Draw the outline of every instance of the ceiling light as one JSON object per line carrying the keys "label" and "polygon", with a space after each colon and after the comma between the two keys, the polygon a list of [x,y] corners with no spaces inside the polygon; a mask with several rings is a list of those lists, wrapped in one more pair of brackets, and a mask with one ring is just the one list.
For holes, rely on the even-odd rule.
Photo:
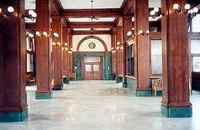
{"label": "ceiling light", "polygon": [[14,12],[14,8],[11,6],[10,5],[7,9],[7,10],[9,13],[13,13]]}

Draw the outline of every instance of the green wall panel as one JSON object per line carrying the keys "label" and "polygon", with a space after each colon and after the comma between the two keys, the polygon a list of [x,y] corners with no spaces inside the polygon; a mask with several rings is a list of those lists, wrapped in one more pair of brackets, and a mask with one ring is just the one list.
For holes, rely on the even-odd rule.
{"label": "green wall panel", "polygon": [[112,80],[112,56],[111,52],[107,52],[106,54],[105,52],[104,61],[103,59],[104,63],[103,61],[104,65],[103,69],[104,75],[104,80]]}

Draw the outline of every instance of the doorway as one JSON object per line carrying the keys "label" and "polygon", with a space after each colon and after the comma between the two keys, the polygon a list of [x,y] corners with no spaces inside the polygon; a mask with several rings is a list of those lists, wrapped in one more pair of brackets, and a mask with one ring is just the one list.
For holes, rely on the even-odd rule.
{"label": "doorway", "polygon": [[101,57],[96,57],[86,56],[82,59],[84,60],[83,63],[82,69],[84,73],[84,80],[102,80],[102,71],[103,67],[102,66]]}

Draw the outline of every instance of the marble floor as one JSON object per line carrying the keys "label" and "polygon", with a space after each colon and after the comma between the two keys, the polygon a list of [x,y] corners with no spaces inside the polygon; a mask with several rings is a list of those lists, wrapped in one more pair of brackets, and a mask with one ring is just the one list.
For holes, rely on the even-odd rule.
{"label": "marble floor", "polygon": [[193,105],[193,118],[165,118],[160,115],[160,105],[161,97],[136,97],[123,88],[121,88],[121,84],[116,84],[112,81],[75,81],[70,83],[70,85],[65,85],[64,90],[60,91],[53,91],[53,98],[48,100],[38,100],[34,99],[34,87],[27,87],[28,95],[29,113],[29,117],[27,121],[16,123],[0,123],[0,130],[200,130],[200,93],[195,93],[191,98]]}

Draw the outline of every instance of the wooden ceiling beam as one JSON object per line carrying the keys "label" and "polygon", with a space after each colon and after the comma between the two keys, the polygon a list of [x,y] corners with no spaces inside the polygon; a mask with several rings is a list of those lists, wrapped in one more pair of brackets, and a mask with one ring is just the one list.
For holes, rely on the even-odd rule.
{"label": "wooden ceiling beam", "polygon": [[111,28],[116,25],[112,22],[71,22],[67,25],[71,28]]}
{"label": "wooden ceiling beam", "polygon": [[71,17],[75,18],[86,17],[91,17],[92,15],[98,17],[116,17],[121,16],[121,9],[92,9],[94,10],[88,9],[65,9],[63,12],[63,16],[67,18]]}
{"label": "wooden ceiling beam", "polygon": [[101,31],[96,30],[92,31],[72,31],[72,35],[88,35],[101,34],[111,34],[111,31],[107,30],[109,31]]}

